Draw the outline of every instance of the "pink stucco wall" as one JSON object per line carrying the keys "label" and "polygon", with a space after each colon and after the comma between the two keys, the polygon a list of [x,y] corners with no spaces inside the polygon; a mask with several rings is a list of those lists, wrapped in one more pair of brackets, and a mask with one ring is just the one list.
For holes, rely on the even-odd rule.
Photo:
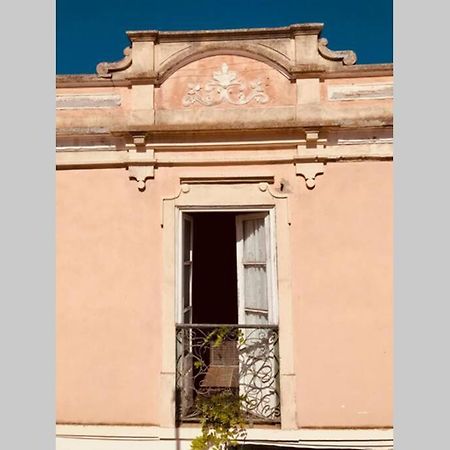
{"label": "pink stucco wall", "polygon": [[136,196],[137,189],[120,170],[104,169],[100,170],[74,170],[57,172],[57,353],[57,421],[63,423],[156,423],[158,419],[160,346],[161,248],[159,216],[154,207],[159,201],[154,190]]}
{"label": "pink stucco wall", "polygon": [[162,233],[160,225],[161,198],[178,192],[180,176],[275,174],[277,180],[283,178],[290,197],[293,291],[298,422],[299,426],[347,427],[391,425],[391,347],[392,243],[391,162],[328,163],[324,175],[318,177],[315,190],[306,190],[303,177],[296,177],[292,166],[240,166],[213,168],[159,168],[144,193],[138,192],[134,181],[129,181],[124,169],[67,170],[57,172],[57,418],[60,423],[158,424],[158,416],[161,343]]}
{"label": "pink stucco wall", "polygon": [[355,427],[392,425],[392,234],[392,203],[391,162],[386,162],[328,164],[324,175],[320,177],[314,192],[300,194],[292,204],[294,220],[292,225],[294,314],[295,328],[298,424],[304,427],[312,426]]}

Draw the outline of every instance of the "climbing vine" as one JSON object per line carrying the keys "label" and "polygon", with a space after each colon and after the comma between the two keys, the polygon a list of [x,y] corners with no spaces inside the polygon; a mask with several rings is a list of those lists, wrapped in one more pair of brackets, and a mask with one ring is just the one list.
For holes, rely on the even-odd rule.
{"label": "climbing vine", "polygon": [[226,450],[238,444],[238,440],[243,440],[246,436],[246,425],[244,416],[242,412],[242,405],[244,398],[228,391],[223,391],[206,396],[199,396],[196,401],[197,407],[200,412],[201,422],[201,434],[192,441],[191,450]]}

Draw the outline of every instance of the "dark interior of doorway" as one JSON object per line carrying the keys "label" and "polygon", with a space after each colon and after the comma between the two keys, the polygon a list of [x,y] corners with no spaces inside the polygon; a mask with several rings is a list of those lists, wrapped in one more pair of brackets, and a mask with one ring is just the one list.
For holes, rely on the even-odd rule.
{"label": "dark interior of doorway", "polygon": [[236,213],[230,212],[200,212],[191,214],[194,222],[193,249],[192,302],[193,310],[193,323],[202,324],[238,324],[237,278],[236,247],[236,228],[235,221]]}

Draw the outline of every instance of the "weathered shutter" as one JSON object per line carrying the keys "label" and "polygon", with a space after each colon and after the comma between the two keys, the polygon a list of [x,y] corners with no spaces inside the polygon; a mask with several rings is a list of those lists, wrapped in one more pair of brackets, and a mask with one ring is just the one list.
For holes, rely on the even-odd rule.
{"label": "weathered shutter", "polygon": [[238,283],[239,322],[243,324],[268,324],[271,320],[271,282],[269,213],[257,213],[255,214],[241,214],[236,217],[237,241],[237,261]]}
{"label": "weathered shutter", "polygon": [[[181,274],[181,322],[185,324],[192,324],[193,315],[192,312],[192,285],[193,263],[193,236],[194,222],[192,216],[183,212],[182,217]],[[181,400],[180,404],[182,416],[186,415],[193,405],[194,399],[193,366],[192,343],[193,329],[185,329],[182,334],[182,338],[178,342],[179,347],[177,351],[181,356],[178,362],[179,366],[178,370],[182,373],[180,391]]]}
{"label": "weathered shutter", "polygon": [[194,223],[192,217],[184,212],[182,223],[182,272],[181,276],[182,280],[182,322],[186,324],[192,323],[192,283],[193,261],[193,231]]}
{"label": "weathered shutter", "polygon": [[268,212],[251,214],[241,214],[236,217],[237,245],[238,293],[239,323],[243,325],[253,325],[254,327],[240,329],[239,356],[239,393],[244,399],[244,408],[249,415],[254,417],[271,418],[276,414],[277,408],[276,383],[277,363],[273,355],[271,339],[272,330],[258,327],[262,325],[271,324],[275,321],[272,275],[274,268],[274,258],[271,242],[270,217]]}

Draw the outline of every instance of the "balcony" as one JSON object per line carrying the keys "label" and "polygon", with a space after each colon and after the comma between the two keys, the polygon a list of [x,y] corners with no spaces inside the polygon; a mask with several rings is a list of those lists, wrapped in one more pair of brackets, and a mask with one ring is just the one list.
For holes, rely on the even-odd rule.
{"label": "balcony", "polygon": [[198,422],[200,418],[200,403],[218,394],[226,392],[229,398],[235,398],[245,416],[248,423],[280,423],[278,336],[278,327],[271,325],[226,325],[204,324],[185,324],[176,326],[176,375],[177,397],[177,423]]}

